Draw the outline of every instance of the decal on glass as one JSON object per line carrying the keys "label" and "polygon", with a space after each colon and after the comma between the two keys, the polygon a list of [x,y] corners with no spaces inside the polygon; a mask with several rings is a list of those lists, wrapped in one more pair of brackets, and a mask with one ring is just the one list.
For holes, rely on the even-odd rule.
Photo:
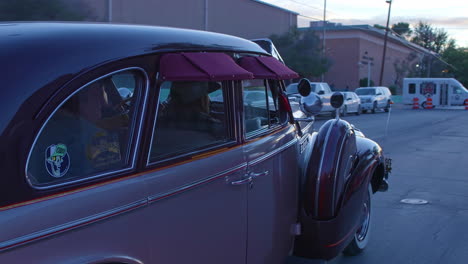
{"label": "decal on glass", "polygon": [[51,145],[46,149],[45,158],[45,163],[46,169],[49,174],[50,175],[55,178],[59,178],[64,176],[67,172],[70,166],[70,158],[67,149],[66,145],[61,143],[57,144]]}

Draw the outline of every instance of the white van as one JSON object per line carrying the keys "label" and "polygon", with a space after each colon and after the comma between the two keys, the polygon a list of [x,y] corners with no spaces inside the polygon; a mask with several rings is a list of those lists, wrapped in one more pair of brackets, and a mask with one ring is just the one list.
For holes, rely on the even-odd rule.
{"label": "white van", "polygon": [[419,102],[423,108],[424,107],[428,98],[432,98],[433,106],[438,106],[436,105],[446,106],[463,105],[465,100],[468,99],[468,91],[458,80],[451,78],[405,78],[403,84],[403,104],[412,104],[415,97],[419,98]]}

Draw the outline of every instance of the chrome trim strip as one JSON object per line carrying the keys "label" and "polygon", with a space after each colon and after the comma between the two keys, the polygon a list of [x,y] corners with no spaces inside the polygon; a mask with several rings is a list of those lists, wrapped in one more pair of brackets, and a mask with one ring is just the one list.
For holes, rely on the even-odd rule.
{"label": "chrome trim strip", "polygon": [[316,188],[315,201],[315,209],[314,209],[316,218],[318,215],[319,196],[320,186],[320,181],[322,169],[323,164],[325,155],[327,148],[328,143],[332,128],[333,128],[334,122],[329,128],[327,132],[321,157],[320,161],[320,165],[318,173]]}
{"label": "chrome trim strip", "polygon": [[247,163],[245,161],[244,163],[224,171],[216,174],[213,176],[193,182],[172,190],[166,192],[153,195],[149,196],[148,201],[149,204],[151,204],[158,201],[169,197],[189,190],[207,183],[225,176],[239,170],[243,169],[247,167]]}
{"label": "chrome trim strip", "polygon": [[[332,204],[332,210],[334,213],[335,209],[335,202],[336,184],[337,182],[336,177],[338,177],[339,164],[341,160],[340,157],[341,157],[344,146],[345,140],[346,142],[347,137],[345,137],[342,140],[340,147],[340,150],[338,156],[339,158],[336,163],[335,170],[335,180],[333,184]],[[346,132],[346,136],[348,135],[348,132]]]}
{"label": "chrome trim strip", "polygon": [[102,220],[134,210],[143,206],[147,205],[147,199],[143,199],[138,201],[103,212],[90,216],[67,223],[61,225],[46,229],[19,237],[11,239],[6,241],[0,242],[0,252],[6,250],[34,242],[38,240],[46,238],[82,227]]}
{"label": "chrome trim strip", "polygon": [[[114,74],[125,71],[133,70],[137,70],[141,72],[146,80],[146,87],[142,87],[146,90],[144,94],[143,105],[145,108],[147,99],[149,87],[149,80],[148,76],[146,72],[143,68],[137,67],[129,67],[123,69],[112,72],[102,76],[84,85],[75,91],[59,104],[55,109],[48,117],[37,134],[35,140],[34,140],[29,152],[25,168],[24,174],[28,183],[33,189],[40,190],[45,190],[53,188],[72,184],[113,174],[132,170],[135,166],[136,156],[137,152],[135,148],[131,165],[131,166],[124,169],[117,170],[111,171],[88,177],[47,186],[42,187],[40,186],[35,186],[29,179],[27,171],[32,151],[36,144],[38,139],[42,133],[43,130],[46,125],[59,108],[73,96],[84,88],[93,83]],[[136,142],[139,142],[143,120],[145,113],[145,109],[143,109],[140,120],[140,124]]]}
{"label": "chrome trim strip", "polygon": [[302,129],[303,133],[305,131],[309,131],[311,128],[314,122],[310,122],[303,128]]}
{"label": "chrome trim strip", "polygon": [[[150,145],[148,150],[147,157],[146,167],[150,166],[151,165],[150,160],[151,147],[153,146],[154,134],[156,127],[156,122],[158,114],[159,108],[159,102],[161,94],[161,85],[159,85],[158,98],[157,97],[156,111],[154,117],[153,127],[151,135]],[[158,80],[159,76],[159,72],[157,72],[156,77],[156,81]]]}
{"label": "chrome trim strip", "polygon": [[255,165],[266,160],[279,153],[285,150],[293,145],[297,143],[298,139],[296,138],[295,138],[284,145],[256,159],[250,162],[249,161],[249,166]]}

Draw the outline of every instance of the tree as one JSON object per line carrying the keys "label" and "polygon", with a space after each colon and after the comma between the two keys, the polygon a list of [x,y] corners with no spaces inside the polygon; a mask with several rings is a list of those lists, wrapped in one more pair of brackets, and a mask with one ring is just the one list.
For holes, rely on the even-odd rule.
{"label": "tree", "polygon": [[273,35],[269,37],[273,42],[287,65],[292,69],[300,74],[301,76],[309,78],[319,76],[326,72],[330,66],[330,63],[328,59],[322,55],[321,48],[321,44],[320,40],[316,35],[314,31],[309,29],[302,31],[295,28],[282,35]]}
{"label": "tree", "polygon": [[391,28],[395,33],[396,33],[402,37],[410,37],[413,31],[411,30],[410,25],[409,23],[404,22],[400,22],[396,24],[393,24]]}
{"label": "tree", "polygon": [[435,28],[431,25],[427,23],[420,21],[414,28],[413,33],[412,42],[432,52],[433,53],[426,53],[424,57],[421,60],[419,65],[420,75],[419,77],[423,76],[430,77],[440,77],[444,76],[444,70],[447,66],[441,59],[440,55],[448,48],[455,44],[454,40],[449,39],[448,33],[443,29]]}
{"label": "tree", "polygon": [[[359,87],[368,87],[368,79],[366,76],[365,78],[361,78],[359,81]],[[370,86],[371,87],[375,85],[373,80],[370,80],[369,84]]]}
{"label": "tree", "polygon": [[453,77],[463,83],[465,87],[468,87],[468,49],[464,48],[458,48],[454,45],[448,47],[443,53],[442,57],[450,66],[445,67],[444,71],[448,76]]}
{"label": "tree", "polygon": [[412,69],[414,68],[415,64],[415,60],[417,57],[416,53],[412,52],[403,60],[397,59],[393,62],[393,64],[395,72],[395,77],[393,85],[398,87],[394,89],[399,90],[397,88],[402,87],[403,83],[403,79],[407,76],[412,74]]}
{"label": "tree", "polygon": [[90,18],[90,12],[86,6],[82,2],[76,1],[50,0],[0,0],[0,21],[79,21],[87,19],[85,18]]}
{"label": "tree", "polygon": [[435,28],[431,25],[427,23],[421,21],[414,27],[413,34],[413,38],[410,40],[414,43],[429,50],[439,54],[443,52],[449,43],[448,33],[443,29]]}
{"label": "tree", "polygon": [[386,28],[387,27],[377,24],[375,24],[372,26],[378,29],[385,30]]}

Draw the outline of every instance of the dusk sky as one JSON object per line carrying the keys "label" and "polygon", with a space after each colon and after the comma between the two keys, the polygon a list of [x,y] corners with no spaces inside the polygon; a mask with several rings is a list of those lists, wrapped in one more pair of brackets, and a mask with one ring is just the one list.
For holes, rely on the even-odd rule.
{"label": "dusk sky", "polygon": [[[461,0],[446,0],[442,1],[438,0],[394,0],[392,4],[390,23],[407,22],[411,24],[416,24],[420,20],[431,24],[435,27],[445,29],[449,34],[449,36],[457,41],[458,46],[468,47],[468,2]],[[378,24],[385,25],[388,13],[388,4],[383,0],[327,0],[327,21],[342,23],[346,25],[368,24],[371,25]],[[313,18],[319,20],[323,20],[323,10],[324,4],[323,0],[264,0],[264,1],[299,13],[304,16]],[[312,19],[302,17],[298,17],[299,26],[307,26]]]}

